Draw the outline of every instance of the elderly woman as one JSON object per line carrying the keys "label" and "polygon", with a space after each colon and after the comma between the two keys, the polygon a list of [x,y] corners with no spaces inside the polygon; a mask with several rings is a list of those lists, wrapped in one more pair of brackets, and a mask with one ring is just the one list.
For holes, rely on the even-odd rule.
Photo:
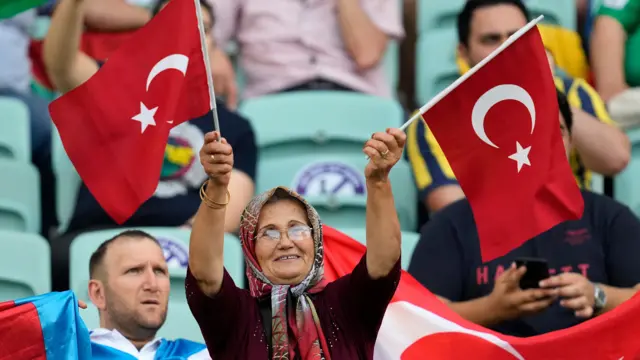
{"label": "elderly woman", "polygon": [[388,129],[384,132],[375,133],[362,150],[370,159],[365,169],[367,190],[366,229],[367,252],[350,274],[328,284],[323,277],[323,248],[322,225],[316,211],[301,196],[286,188],[278,187],[254,198],[242,213],[240,236],[245,255],[250,291],[238,288],[223,266],[223,255],[225,207],[231,199],[227,189],[233,165],[233,148],[216,132],[207,134],[199,156],[209,179],[201,191],[202,203],[196,214],[191,235],[186,289],[189,306],[200,327],[210,353],[213,359],[302,359],[372,359],[374,346],[382,318],[400,280],[400,229],[388,175],[390,170],[401,158],[406,136],[400,129]]}

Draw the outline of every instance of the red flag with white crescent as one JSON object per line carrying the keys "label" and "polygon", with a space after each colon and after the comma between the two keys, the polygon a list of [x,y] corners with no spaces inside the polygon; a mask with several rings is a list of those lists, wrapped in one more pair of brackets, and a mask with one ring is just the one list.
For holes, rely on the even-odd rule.
{"label": "red flag with white crescent", "polygon": [[472,209],[479,237],[482,260],[486,262],[502,256],[530,239],[564,221],[578,219],[582,216],[584,208],[583,200],[567,159],[559,124],[559,109],[556,90],[540,33],[535,27],[523,28],[492,54],[454,83],[445,95],[422,115],[445,155]]}

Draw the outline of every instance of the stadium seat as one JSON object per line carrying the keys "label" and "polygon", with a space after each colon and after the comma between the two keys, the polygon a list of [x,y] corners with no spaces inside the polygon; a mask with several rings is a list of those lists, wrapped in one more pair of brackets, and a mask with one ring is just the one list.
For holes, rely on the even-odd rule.
{"label": "stadium seat", "polygon": [[56,177],[56,210],[59,224],[58,231],[61,233],[65,231],[68,226],[74,211],[76,202],[77,194],[81,184],[81,180],[73,165],[67,155],[57,130],[54,126],[52,133],[52,160],[53,170]]}
{"label": "stadium seat", "polygon": [[38,171],[32,164],[9,160],[0,160],[0,229],[29,232],[32,233],[39,233],[41,229],[40,179]]}
{"label": "stadium seat", "polygon": [[[171,286],[170,303],[186,303],[186,298],[184,288],[184,280],[188,258],[188,246],[190,231],[184,229],[174,228],[150,227],[148,228],[135,228],[147,232],[156,237],[163,246],[164,253],[170,268]],[[122,228],[88,232],[80,235],[73,240],[70,250],[70,286],[79,299],[88,301],[87,286],[89,279],[89,262],[91,254],[96,250],[101,243],[126,229]],[[244,285],[244,262],[240,241],[234,235],[228,234],[225,237],[224,256],[226,269],[240,288]]]}
{"label": "stadium seat", "polygon": [[632,144],[631,159],[625,170],[621,173],[614,177],[614,198],[630,207],[638,217],[640,214],[640,136],[640,128],[635,128],[626,131]]}
{"label": "stadium seat", "polygon": [[575,1],[542,0],[523,0],[528,9],[532,18],[542,15],[546,16],[542,22],[561,26],[568,29],[576,31],[577,27],[577,10]]}
{"label": "stadium seat", "polygon": [[[364,226],[365,222],[366,194],[366,188],[363,171],[368,161],[361,152],[345,152],[341,154],[300,154],[284,158],[272,156],[268,157],[261,157],[258,167],[257,191],[262,192],[277,186],[286,186],[292,188],[305,197],[319,212],[322,222],[333,227],[343,227]],[[407,230],[414,230],[416,226],[416,192],[410,167],[406,161],[402,160],[392,169],[390,175],[397,209],[402,229]]]}
{"label": "stadium seat", "polygon": [[418,104],[422,105],[443,90],[457,79],[460,73],[456,60],[456,50],[457,38],[455,29],[444,29],[442,30],[434,30],[424,35],[419,36],[416,52],[416,100]]}
{"label": "stadium seat", "polygon": [[50,17],[46,16],[38,16],[31,30],[31,37],[39,40],[44,39],[48,31],[51,21]]}
{"label": "stadium seat", "polygon": [[51,283],[50,248],[47,240],[38,235],[34,234],[4,230],[0,230],[0,302],[43,294],[51,291]]}
{"label": "stadium seat", "polygon": [[592,191],[599,194],[604,194],[604,177],[600,174],[593,172],[592,171],[591,178],[591,191]]}
{"label": "stadium seat", "polygon": [[22,101],[9,97],[0,96],[0,159],[12,159],[24,162],[30,162],[31,160],[30,118],[29,111],[27,106]]}
{"label": "stadium seat", "polygon": [[[408,269],[412,256],[412,254],[420,238],[420,234],[415,232],[407,231],[403,231],[401,237],[402,235],[401,252],[402,250],[401,261],[401,265],[404,270]],[[353,238],[361,243],[366,245],[366,229],[364,228],[344,227],[346,228],[338,228],[338,230]]]}
{"label": "stadium seat", "polygon": [[443,29],[455,30],[458,14],[462,9],[466,0],[419,0],[417,4],[417,31],[419,36],[426,34],[432,31],[432,30]]}
{"label": "stadium seat", "polygon": [[364,142],[368,140],[373,132],[382,131],[389,127],[399,127],[405,119],[402,108],[397,101],[354,92],[334,91],[302,91],[269,95],[244,101],[239,111],[247,116],[253,125],[262,157],[279,155],[284,156],[302,153],[338,153],[348,151],[361,150]]}
{"label": "stadium seat", "polygon": [[383,60],[383,64],[387,78],[390,84],[392,90],[392,94],[396,94],[398,85],[399,77],[399,64],[400,54],[399,50],[400,46],[397,41],[389,41]]}

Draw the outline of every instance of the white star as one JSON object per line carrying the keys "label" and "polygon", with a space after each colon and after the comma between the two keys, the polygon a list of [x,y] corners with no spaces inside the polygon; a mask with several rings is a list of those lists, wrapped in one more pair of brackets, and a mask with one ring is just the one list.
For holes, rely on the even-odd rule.
{"label": "white star", "polygon": [[516,142],[516,146],[517,150],[515,154],[510,155],[509,158],[517,162],[517,167],[519,173],[525,164],[529,166],[531,166],[528,156],[531,149],[531,146],[527,147],[528,148],[523,148],[519,142]]}
{"label": "white star", "polygon": [[145,131],[148,126],[151,125],[155,126],[156,125],[154,117],[158,107],[150,109],[147,108],[144,103],[140,102],[140,113],[132,117],[132,120],[138,121],[141,125],[141,135]]}

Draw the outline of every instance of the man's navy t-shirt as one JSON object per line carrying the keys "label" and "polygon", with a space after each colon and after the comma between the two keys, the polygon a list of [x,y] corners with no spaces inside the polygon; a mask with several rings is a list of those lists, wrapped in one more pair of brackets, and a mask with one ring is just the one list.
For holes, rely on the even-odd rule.
{"label": "man's navy t-shirt", "polygon": [[[182,226],[194,215],[200,204],[199,189],[207,177],[199,161],[199,152],[204,142],[204,135],[213,130],[212,112],[203,116],[181,124],[172,129],[167,145],[159,184],[153,196],[141,206],[138,210],[123,226]],[[221,134],[234,149],[234,169],[241,171],[253,179],[255,178],[257,159],[257,149],[253,130],[248,121],[237,114],[228,110],[223,103],[217,103]],[[67,232],[71,232],[100,227],[108,227],[117,225],[104,211],[83,183],[79,190],[76,207]]]}
{"label": "man's navy t-shirt", "polygon": [[[580,220],[565,222],[534,238],[502,257],[486,263],[481,261],[478,235],[470,205],[465,198],[440,211],[422,228],[420,240],[414,251],[409,270],[414,277],[432,292],[455,302],[475,299],[491,293],[495,279],[519,257],[533,257],[547,259],[551,275],[563,272],[578,272],[592,281],[618,287],[633,287],[640,282],[640,261],[636,258],[640,251],[640,222],[627,207],[607,197],[586,191],[582,191],[586,210]],[[573,311],[563,308],[557,300],[552,306],[539,314],[499,324],[492,329],[502,333],[517,336],[533,336],[573,326],[584,320],[575,317]]]}

